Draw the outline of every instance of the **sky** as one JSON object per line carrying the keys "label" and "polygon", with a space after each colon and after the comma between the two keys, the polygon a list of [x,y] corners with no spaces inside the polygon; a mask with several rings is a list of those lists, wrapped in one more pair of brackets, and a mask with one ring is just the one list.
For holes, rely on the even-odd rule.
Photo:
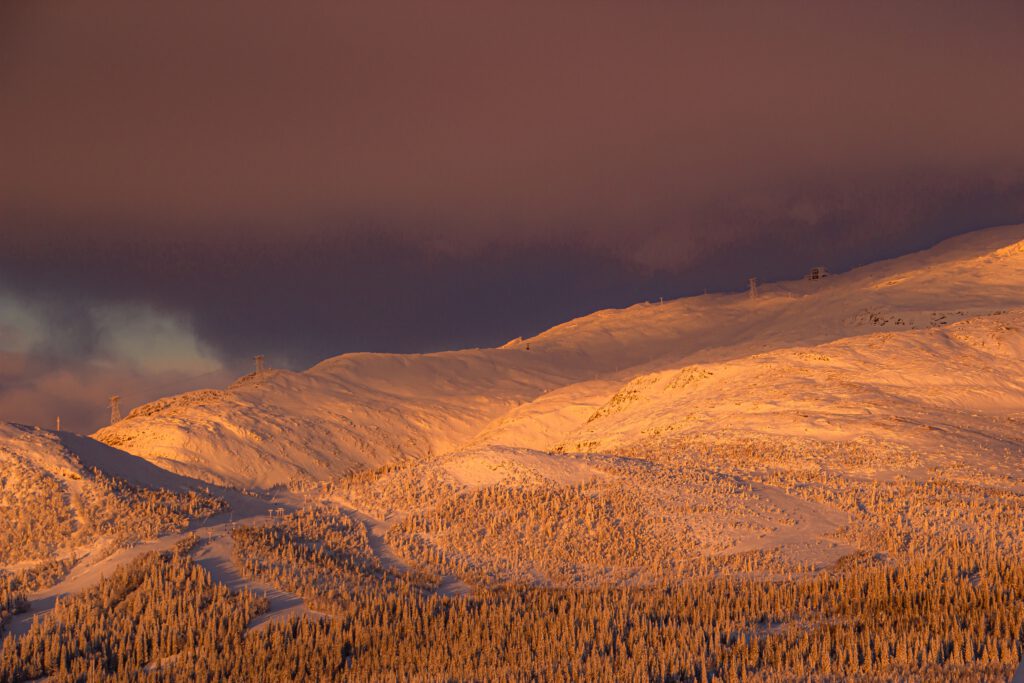
{"label": "sky", "polygon": [[987,226],[1024,222],[1024,6],[1016,2],[517,2],[297,2],[190,0],[59,2],[0,2],[0,419],[50,426],[59,413],[65,428],[88,432],[104,424],[107,396],[121,394],[126,409],[172,392],[230,383],[262,352],[271,366],[302,369],[326,357],[350,351],[418,352],[499,344],[597,309],[702,292],[740,290],[751,275],[766,280],[800,277],[813,264],[839,270],[926,247],[946,237]]}

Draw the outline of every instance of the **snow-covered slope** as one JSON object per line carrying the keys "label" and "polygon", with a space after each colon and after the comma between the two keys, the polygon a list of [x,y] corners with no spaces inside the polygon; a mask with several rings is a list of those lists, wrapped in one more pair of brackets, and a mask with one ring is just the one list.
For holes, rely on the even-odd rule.
{"label": "snow-covered slope", "polygon": [[[275,371],[245,378],[227,390],[194,392],[140,407],[117,424],[99,431],[96,438],[185,475],[243,486],[268,486],[297,478],[321,478],[402,458],[453,452],[467,446],[501,445],[537,449],[609,446],[679,421],[696,409],[652,390],[634,409],[588,421],[634,380],[660,386],[695,364],[716,364],[714,411],[707,412],[700,429],[763,429],[846,438],[868,423],[842,405],[870,403],[870,397],[884,394],[898,403],[905,390],[891,381],[907,368],[909,385],[930,386],[945,373],[945,356],[960,355],[958,368],[976,368],[963,385],[942,385],[947,405],[988,411],[968,396],[999,396],[1000,410],[1014,410],[1015,378],[977,369],[986,359],[974,345],[956,340],[953,332],[890,337],[865,336],[934,328],[1024,307],[1024,225],[981,231],[949,240],[927,251],[875,264],[823,280],[764,284],[755,300],[743,294],[707,295],[594,313],[502,347],[420,355],[350,354],[330,359],[302,373]],[[789,414],[800,410],[793,393],[800,394],[800,405],[817,400],[840,427],[789,425]],[[840,359],[832,366],[800,356],[813,346],[847,340],[826,352]],[[880,438],[892,438],[895,431],[921,429],[910,424],[875,430]],[[999,362],[1020,360],[1020,348],[1013,340]],[[765,407],[781,400],[791,407],[777,409],[778,422]],[[871,371],[854,389],[851,376]],[[809,381],[800,378],[809,367],[817,374]],[[1018,314],[991,319],[1018,321]],[[875,406],[881,413],[892,407],[887,403]],[[873,372],[884,361],[886,373]]]}
{"label": "snow-covered slope", "polygon": [[711,435],[736,440],[776,437],[788,439],[883,444],[887,450],[909,449],[921,456],[948,456],[979,461],[987,453],[1024,455],[1024,308],[994,315],[976,317],[938,328],[852,337],[816,346],[787,348],[720,363],[702,363],[636,376],[567,436],[559,450],[609,452],[642,442],[653,443]]}
{"label": "snow-covered slope", "polygon": [[225,503],[205,493],[206,485],[159,469],[143,459],[116,450],[87,438],[8,423],[0,423],[0,571],[4,567],[112,548],[185,527],[194,516],[204,517],[222,509]]}
{"label": "snow-covered slope", "polygon": [[211,481],[247,486],[268,486],[303,477],[325,477],[368,465],[381,464],[404,456],[446,451],[474,435],[482,425],[550,388],[573,380],[561,368],[555,353],[544,356],[527,351],[491,349],[424,355],[351,354],[326,361],[305,372],[271,371],[247,377],[225,391],[194,392],[143,406],[130,413],[122,422],[96,433],[98,440],[139,455],[169,469]]}
{"label": "snow-covered slope", "polygon": [[58,432],[11,423],[0,422],[0,458],[6,474],[16,463],[35,470],[73,480],[86,480],[96,471],[134,486],[184,493],[199,488],[208,488],[203,482],[186,478],[160,468],[140,457],[112,448],[92,439],[67,432]]}

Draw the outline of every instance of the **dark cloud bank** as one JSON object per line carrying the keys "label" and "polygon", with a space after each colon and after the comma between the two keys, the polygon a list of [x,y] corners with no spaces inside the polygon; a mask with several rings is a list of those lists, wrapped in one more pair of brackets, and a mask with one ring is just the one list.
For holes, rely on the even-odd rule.
{"label": "dark cloud bank", "polygon": [[45,333],[13,352],[2,345],[19,323],[0,324],[0,418],[41,422],[62,408],[79,430],[97,426],[96,396],[129,385],[151,399],[161,381],[187,388],[186,372],[157,377],[141,363],[127,368],[104,348],[93,312],[108,305],[143,305],[184,324],[229,373],[242,371],[254,352],[295,368],[350,350],[415,351],[496,344],[598,308],[703,291],[741,288],[750,274],[769,279],[796,277],[818,262],[840,269],[918,249],[961,231],[1024,220],[1024,40],[1024,12],[1018,3],[516,3],[319,3],[221,2],[5,3],[0,10],[0,290],[42,319]]}

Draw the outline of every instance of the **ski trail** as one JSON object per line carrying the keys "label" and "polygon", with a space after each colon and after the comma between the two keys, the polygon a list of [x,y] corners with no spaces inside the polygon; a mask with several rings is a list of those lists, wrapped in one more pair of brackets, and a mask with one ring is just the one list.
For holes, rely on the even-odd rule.
{"label": "ski trail", "polygon": [[275,589],[269,585],[244,578],[232,559],[231,530],[237,525],[259,525],[269,521],[269,512],[272,507],[283,507],[290,512],[296,503],[289,501],[272,503],[234,491],[226,490],[221,493],[230,506],[229,510],[206,519],[193,520],[185,530],[120,549],[106,556],[97,558],[91,557],[95,550],[85,555],[65,578],[53,586],[29,595],[30,610],[13,616],[5,628],[4,635],[20,636],[28,631],[36,617],[42,617],[51,611],[59,598],[82,593],[99,584],[103,578],[111,575],[120,567],[147,553],[171,550],[179,542],[194,533],[199,541],[193,551],[193,556],[199,564],[209,571],[215,580],[224,583],[233,590],[248,589],[259,595],[265,595],[270,601],[270,610],[256,619],[249,627],[256,627],[298,613],[310,612],[299,596]]}

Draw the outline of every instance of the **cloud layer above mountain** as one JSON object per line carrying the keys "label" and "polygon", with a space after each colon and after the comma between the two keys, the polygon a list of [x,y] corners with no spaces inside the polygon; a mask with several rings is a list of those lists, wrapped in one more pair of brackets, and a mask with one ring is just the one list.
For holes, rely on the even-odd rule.
{"label": "cloud layer above mountain", "polygon": [[[709,289],[739,288],[750,274],[770,278],[798,275],[817,262],[839,269],[924,246],[959,231],[1024,220],[1024,45],[1024,11],[1018,3],[905,2],[901,3],[416,3],[118,2],[82,4],[6,3],[0,10],[0,293],[33,316],[0,320],[0,351],[40,359],[74,373],[97,362],[97,325],[131,334],[129,322],[109,323],[102,311],[146,311],[179,325],[198,357],[239,369],[250,354],[263,351],[294,367],[346,350],[414,351],[499,342],[600,307]],[[170,351],[157,345],[140,367],[158,367]],[[31,335],[35,351],[14,348]]]}

